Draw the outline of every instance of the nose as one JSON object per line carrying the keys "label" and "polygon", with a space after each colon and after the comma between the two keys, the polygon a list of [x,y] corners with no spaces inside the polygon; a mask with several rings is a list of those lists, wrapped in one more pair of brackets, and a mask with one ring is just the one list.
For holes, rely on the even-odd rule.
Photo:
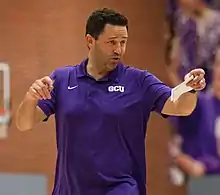
{"label": "nose", "polygon": [[118,47],[114,48],[114,53],[118,55],[120,55],[122,51],[122,48],[120,46],[116,46]]}
{"label": "nose", "polygon": [[120,44],[115,44],[114,50],[113,50],[115,54],[120,55],[122,51],[122,48]]}

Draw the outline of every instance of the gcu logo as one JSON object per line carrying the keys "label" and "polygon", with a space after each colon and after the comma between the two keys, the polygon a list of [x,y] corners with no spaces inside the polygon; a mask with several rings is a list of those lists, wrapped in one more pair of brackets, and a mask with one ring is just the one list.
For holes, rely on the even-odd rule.
{"label": "gcu logo", "polygon": [[124,92],[124,86],[109,86],[108,89],[109,92],[119,92],[117,91],[121,92]]}

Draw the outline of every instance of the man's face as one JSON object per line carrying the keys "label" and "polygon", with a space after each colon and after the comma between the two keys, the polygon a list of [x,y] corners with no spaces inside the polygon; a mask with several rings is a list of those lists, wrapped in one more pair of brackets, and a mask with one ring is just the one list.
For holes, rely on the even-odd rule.
{"label": "man's face", "polygon": [[90,46],[91,54],[96,61],[97,63],[102,65],[106,67],[104,68],[110,71],[113,70],[120,61],[121,61],[126,49],[128,34],[126,26],[119,26],[111,25],[107,24],[104,29],[103,33],[100,34],[97,40],[93,38],[92,38]]}

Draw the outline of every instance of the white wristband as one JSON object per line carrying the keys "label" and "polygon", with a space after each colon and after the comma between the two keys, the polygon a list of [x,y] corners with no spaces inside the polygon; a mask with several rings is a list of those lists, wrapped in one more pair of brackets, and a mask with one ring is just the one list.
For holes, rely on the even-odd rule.
{"label": "white wristband", "polygon": [[176,87],[171,90],[171,101],[176,102],[174,101],[178,100],[181,95],[192,90],[193,90],[193,88],[186,85],[189,81],[193,80],[194,76],[192,76],[187,78],[186,79],[186,80],[180,84],[176,86]]}

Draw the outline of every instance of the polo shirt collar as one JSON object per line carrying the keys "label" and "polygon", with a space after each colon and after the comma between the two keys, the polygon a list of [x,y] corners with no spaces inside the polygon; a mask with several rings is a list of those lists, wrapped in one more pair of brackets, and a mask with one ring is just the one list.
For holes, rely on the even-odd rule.
{"label": "polo shirt collar", "polygon": [[[123,64],[118,64],[116,68],[106,76],[98,81],[107,81],[111,80],[116,82],[120,82],[119,81],[123,73],[124,69]],[[92,77],[87,73],[86,68],[86,66],[88,62],[88,58],[87,58],[81,62],[77,68],[77,72],[76,74],[77,78],[88,77]]]}

